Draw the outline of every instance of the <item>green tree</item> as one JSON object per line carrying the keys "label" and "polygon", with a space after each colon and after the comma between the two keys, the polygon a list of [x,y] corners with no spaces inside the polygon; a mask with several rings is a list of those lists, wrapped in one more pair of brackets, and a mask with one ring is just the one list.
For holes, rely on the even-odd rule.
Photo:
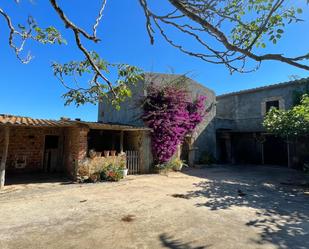
{"label": "green tree", "polygon": [[308,136],[309,132],[309,95],[304,94],[299,105],[294,106],[292,109],[286,111],[273,108],[266,114],[263,124],[266,130],[278,136],[285,138],[289,137]]}
{"label": "green tree", "polygon": [[[270,43],[277,44],[284,35],[288,25],[302,22],[301,16],[305,5],[309,3],[309,0],[296,1],[278,0],[165,0],[170,4],[168,8],[159,13],[151,9],[151,4],[156,0],[137,0],[145,13],[146,28],[152,44],[155,42],[155,30],[172,46],[186,54],[196,57],[206,62],[225,65],[231,73],[236,72],[242,73],[257,70],[263,61],[279,61],[301,69],[308,70],[309,52],[297,55],[285,54],[281,52],[273,53],[264,53],[263,49]],[[62,45],[67,43],[59,31],[62,27],[55,27],[60,19],[63,26],[71,31],[77,47],[84,56],[84,61],[72,61],[62,64],[55,62],[51,65],[55,75],[68,90],[64,96],[67,104],[74,103],[78,105],[88,102],[95,103],[102,98],[111,96],[111,101],[116,105],[126,97],[130,95],[129,85],[134,83],[141,79],[141,70],[135,66],[124,64],[115,64],[105,61],[97,52],[89,50],[85,44],[101,42],[97,32],[105,10],[107,0],[101,0],[101,5],[94,17],[93,25],[86,30],[70,19],[57,0],[49,0],[52,9],[57,15],[58,20],[50,20],[51,25],[43,29],[31,15],[24,25],[15,23],[8,10],[4,10],[0,4],[0,14],[4,19],[8,29],[8,42],[18,59],[23,63],[29,63],[33,56],[27,52],[24,56],[27,41],[32,40],[44,44],[58,44]],[[201,49],[201,52],[188,48],[182,43],[185,39],[177,42],[169,32],[171,28],[195,41]],[[111,70],[117,70],[118,77],[113,83],[108,76]],[[90,80],[77,82],[77,78],[87,74]],[[74,4],[70,10],[74,12]],[[21,0],[15,0],[17,5]],[[106,95],[110,91],[113,95]]]}

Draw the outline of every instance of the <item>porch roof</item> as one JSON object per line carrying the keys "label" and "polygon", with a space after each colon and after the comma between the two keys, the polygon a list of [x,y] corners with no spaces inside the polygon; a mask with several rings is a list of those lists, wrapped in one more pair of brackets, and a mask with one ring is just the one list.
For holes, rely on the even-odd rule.
{"label": "porch roof", "polygon": [[96,122],[78,121],[74,120],[76,121],[70,121],[77,125],[83,125],[87,126],[91,129],[113,130],[134,131],[137,131],[142,130],[147,131],[151,131],[151,129],[150,128],[137,126],[125,124],[117,123],[110,123]]}
{"label": "porch roof", "polygon": [[76,120],[67,119],[63,118],[59,120],[37,119],[28,117],[18,116],[7,114],[0,114],[0,126],[12,126],[35,127],[78,127],[85,126],[91,129],[113,130],[136,131],[141,130],[148,131],[152,130],[146,127],[141,127],[125,124],[113,123],[91,122]]}
{"label": "porch roof", "polygon": [[0,114],[0,126],[11,126],[40,127],[59,127],[72,126],[72,124],[66,120],[56,120],[40,119],[36,119],[29,117],[10,115],[12,114]]}

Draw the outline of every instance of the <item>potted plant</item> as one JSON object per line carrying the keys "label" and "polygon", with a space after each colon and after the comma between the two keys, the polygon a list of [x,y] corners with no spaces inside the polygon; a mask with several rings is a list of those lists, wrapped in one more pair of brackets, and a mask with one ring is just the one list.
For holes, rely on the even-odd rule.
{"label": "potted plant", "polygon": [[125,160],[121,160],[120,163],[120,168],[121,168],[123,172],[122,171],[123,175],[123,179],[124,178],[128,175],[128,168],[126,166],[126,161]]}
{"label": "potted plant", "polygon": [[175,171],[181,171],[183,167],[183,166],[187,166],[188,165],[184,163],[184,161],[178,158],[176,158],[171,162],[172,164],[172,169]]}
{"label": "potted plant", "polygon": [[109,164],[106,168],[105,167],[101,173],[101,179],[103,179],[107,181],[118,181],[123,178],[123,170],[118,165],[114,164]]}
{"label": "potted plant", "polygon": [[95,150],[91,149],[90,151],[89,149],[89,156],[92,160],[93,159],[96,157],[96,153]]}
{"label": "potted plant", "polygon": [[109,150],[104,150],[104,156],[107,157],[109,156],[110,152]]}
{"label": "potted plant", "polygon": [[126,168],[123,168],[123,177],[126,177],[128,174],[128,168],[124,167]]}
{"label": "potted plant", "polygon": [[111,150],[110,152],[111,156],[116,156],[116,150]]}

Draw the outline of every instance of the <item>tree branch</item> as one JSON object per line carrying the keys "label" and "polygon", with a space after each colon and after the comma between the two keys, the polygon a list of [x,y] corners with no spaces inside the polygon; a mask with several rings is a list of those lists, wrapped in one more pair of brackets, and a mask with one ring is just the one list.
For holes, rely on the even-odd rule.
{"label": "tree branch", "polygon": [[[208,30],[215,35],[228,50],[238,52],[254,60],[259,62],[267,60],[274,60],[283,62],[294,66],[302,69],[309,70],[309,65],[301,64],[290,58],[284,56],[280,54],[267,54],[259,56],[253,53],[249,50],[238,47],[230,43],[224,33],[210,23],[205,19],[202,18],[192,11],[181,2],[183,1],[175,0],[167,0],[175,7],[190,19],[195,22],[199,24],[204,28]],[[281,1],[278,1],[277,5],[281,4]]]}
{"label": "tree branch", "polygon": [[[117,95],[113,87],[111,82],[104,76],[92,58],[90,54],[87,49],[83,46],[80,38],[80,34],[84,36],[86,38],[95,42],[96,42],[100,41],[95,36],[91,36],[85,31],[80,28],[70,21],[63,11],[58,5],[56,0],[50,0],[50,2],[52,6],[56,11],[61,19],[64,23],[66,27],[72,30],[74,34],[76,43],[78,47],[83,53],[91,65],[94,71],[106,82],[109,87],[110,91],[111,91],[115,98],[117,98]],[[93,82],[96,83],[98,87],[99,86],[99,82]],[[105,7],[104,3],[101,9]],[[99,17],[97,20],[100,19],[100,14]]]}

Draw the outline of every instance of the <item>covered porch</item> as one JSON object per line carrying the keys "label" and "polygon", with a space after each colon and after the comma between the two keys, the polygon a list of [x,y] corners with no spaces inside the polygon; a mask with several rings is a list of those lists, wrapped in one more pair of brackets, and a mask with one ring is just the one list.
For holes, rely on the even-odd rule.
{"label": "covered porch", "polygon": [[58,179],[63,176],[72,180],[76,180],[79,167],[86,159],[90,157],[91,152],[95,151],[97,156],[103,159],[111,156],[124,158],[126,154],[125,158],[129,173],[131,168],[131,174],[148,173],[152,162],[151,158],[149,129],[142,127],[136,127],[118,124],[106,124],[94,122],[88,122],[77,120],[63,119],[55,121],[14,116],[10,115],[0,115],[0,157],[1,163],[0,167],[1,187],[5,185],[6,177],[9,183],[15,183],[27,181],[30,182],[51,181]]}

